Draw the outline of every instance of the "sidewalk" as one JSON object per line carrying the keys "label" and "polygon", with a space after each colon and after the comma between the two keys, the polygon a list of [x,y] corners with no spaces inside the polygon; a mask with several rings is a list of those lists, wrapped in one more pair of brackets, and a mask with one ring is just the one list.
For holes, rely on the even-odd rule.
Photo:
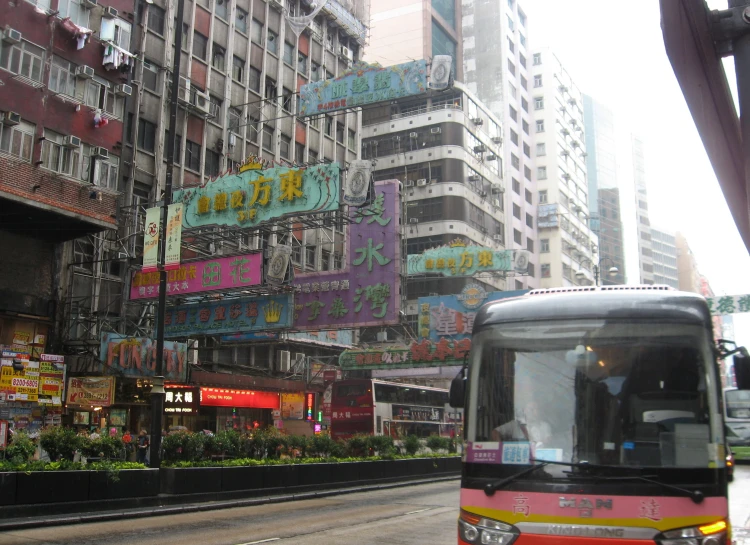
{"label": "sidewalk", "polygon": [[733,540],[736,545],[750,545],[750,465],[745,464],[735,466],[735,477],[734,482],[730,483],[729,492],[729,503],[730,519],[733,530]]}

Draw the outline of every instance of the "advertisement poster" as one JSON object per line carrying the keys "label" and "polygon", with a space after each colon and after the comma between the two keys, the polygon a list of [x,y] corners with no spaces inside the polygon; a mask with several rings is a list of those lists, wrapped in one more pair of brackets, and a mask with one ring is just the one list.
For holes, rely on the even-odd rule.
{"label": "advertisement poster", "polygon": [[181,255],[182,219],[183,221],[183,207],[182,203],[175,203],[168,206],[165,257],[164,270],[170,270],[179,268]]}
{"label": "advertisement poster", "polygon": [[117,427],[120,432],[122,428],[127,426],[127,409],[111,409],[109,413],[109,422],[111,426]]}
{"label": "advertisement poster", "polygon": [[89,425],[90,421],[90,412],[76,411],[72,414],[74,414],[74,425]]}
{"label": "advertisement poster", "polygon": [[9,351],[2,351],[0,361],[0,391],[6,394],[6,401],[38,401],[39,379],[39,362],[30,362],[28,354]]}
{"label": "advertisement poster", "polygon": [[51,354],[41,354],[41,358],[39,374],[38,403],[50,406],[62,406],[63,395],[65,380],[65,373],[64,356]]}
{"label": "advertisement poster", "polygon": [[160,218],[160,207],[154,207],[146,210],[144,237],[143,260],[143,272],[157,271],[158,255],[158,245]]}
{"label": "advertisement poster", "polygon": [[304,393],[281,393],[281,419],[303,420],[304,416],[305,397]]}
{"label": "advertisement poster", "polygon": [[115,377],[105,377],[72,377],[69,379],[66,398],[66,404],[69,406],[84,407],[103,407],[110,406],[114,400]]}
{"label": "advertisement poster", "polygon": [[[132,377],[155,377],[156,357],[156,344],[153,339],[141,337],[126,337],[116,333],[102,333],[100,351],[103,372]],[[170,341],[164,344],[163,376],[168,380],[174,382],[187,382],[187,344]]]}

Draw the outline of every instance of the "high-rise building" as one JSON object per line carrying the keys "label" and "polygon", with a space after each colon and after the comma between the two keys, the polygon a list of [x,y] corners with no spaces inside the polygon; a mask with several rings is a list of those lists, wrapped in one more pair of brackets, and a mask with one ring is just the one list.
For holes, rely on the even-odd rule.
{"label": "high-rise building", "polygon": [[[582,94],[556,56],[548,49],[533,52],[531,72],[534,81],[531,95],[533,118],[533,148],[537,198],[540,207],[538,233],[541,287],[552,287],[594,283],[600,274],[602,281],[609,277],[600,270],[596,236],[589,227],[588,188],[586,173],[586,148],[584,129]],[[526,213],[526,223],[533,225],[533,219]],[[512,213],[521,212],[515,203]]]}
{"label": "high-rise building", "polygon": [[660,229],[655,227],[651,227],[651,240],[653,275],[653,284],[664,284],[679,289],[683,289],[678,270],[678,263],[679,251],[677,245],[676,233],[669,231]]}
{"label": "high-rise building", "polygon": [[654,284],[654,278],[652,248],[652,239],[648,208],[648,196],[646,176],[644,143],[640,138],[633,136],[632,141],[633,180],[635,185],[636,209],[638,232],[638,260],[640,271],[640,282],[644,284]]}
{"label": "high-rise building", "polygon": [[674,242],[677,252],[677,268],[679,284],[679,289],[683,291],[688,291],[701,294],[703,289],[702,275],[699,273],[697,260],[691,249],[685,236],[681,233],[677,232],[674,238]]}

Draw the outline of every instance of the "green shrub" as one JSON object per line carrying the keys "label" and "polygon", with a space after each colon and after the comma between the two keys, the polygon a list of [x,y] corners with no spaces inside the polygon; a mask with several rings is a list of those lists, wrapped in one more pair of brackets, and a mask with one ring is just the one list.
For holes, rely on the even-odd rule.
{"label": "green shrub", "polygon": [[332,456],[336,457],[344,455],[344,449],[341,444],[328,435],[321,434],[313,436],[310,440],[310,444],[309,451],[311,454],[326,458]]}
{"label": "green shrub", "polygon": [[407,454],[411,455],[415,455],[419,450],[421,448],[421,444],[418,437],[414,435],[408,435],[403,442],[403,447]]}
{"label": "green shrub", "polygon": [[50,460],[55,461],[62,459],[72,461],[76,451],[81,449],[84,443],[85,438],[78,436],[74,430],[69,428],[64,428],[60,426],[55,426],[42,431],[40,437],[40,446],[49,454]]}
{"label": "green shrub", "polygon": [[80,449],[83,454],[88,457],[99,457],[107,459],[116,459],[122,456],[124,448],[124,443],[121,438],[117,437],[102,436],[98,439],[91,440],[91,438],[81,437],[81,444]]}
{"label": "green shrub", "polygon": [[167,435],[162,440],[163,456],[164,460],[173,461],[197,461],[203,459],[205,455],[205,444],[207,436],[202,433],[194,433],[183,431]]}
{"label": "green shrub", "polygon": [[393,438],[386,435],[375,435],[369,436],[367,442],[370,455],[376,455],[388,457],[393,455],[396,451]]}
{"label": "green shrub", "polygon": [[364,457],[368,455],[370,436],[365,434],[357,434],[345,440],[345,453],[347,456],[358,457]]}
{"label": "green shrub", "polygon": [[10,445],[6,448],[5,457],[15,463],[22,463],[28,461],[34,454],[36,449],[36,445],[26,432],[22,431],[18,431],[13,436]]}
{"label": "green shrub", "polygon": [[451,439],[447,437],[443,437],[435,435],[433,435],[428,438],[426,442],[426,446],[434,452],[441,450],[449,450]]}
{"label": "green shrub", "polygon": [[310,443],[309,437],[293,435],[288,437],[287,445],[290,456],[293,454],[299,457],[306,457]]}

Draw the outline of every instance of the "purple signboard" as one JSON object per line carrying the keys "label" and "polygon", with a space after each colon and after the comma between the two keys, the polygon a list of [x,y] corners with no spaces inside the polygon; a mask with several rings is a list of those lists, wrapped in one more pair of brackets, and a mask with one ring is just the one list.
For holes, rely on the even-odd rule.
{"label": "purple signboard", "polygon": [[359,327],[399,323],[400,300],[399,289],[400,285],[399,200],[397,180],[376,182],[374,199],[368,207],[349,209],[354,222],[349,226],[348,245],[348,267],[341,271],[298,274],[295,279],[295,302],[294,327],[298,329],[317,329]]}
{"label": "purple signboard", "polygon": [[[167,296],[173,296],[258,285],[261,283],[262,253],[261,252],[230,257],[222,257],[183,264],[178,268],[167,272]],[[145,299],[158,297],[159,291],[159,272],[135,272],[131,280],[130,300]]]}

